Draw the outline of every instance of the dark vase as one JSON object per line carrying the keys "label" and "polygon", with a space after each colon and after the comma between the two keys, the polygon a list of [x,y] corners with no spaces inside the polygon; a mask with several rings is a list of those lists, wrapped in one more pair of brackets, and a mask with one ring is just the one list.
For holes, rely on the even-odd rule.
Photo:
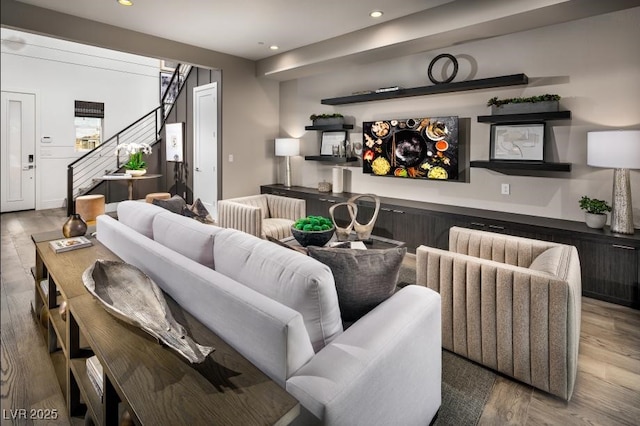
{"label": "dark vase", "polygon": [[64,224],[62,230],[64,237],[67,238],[85,235],[87,229],[87,225],[85,221],[81,218],[79,214],[72,214]]}

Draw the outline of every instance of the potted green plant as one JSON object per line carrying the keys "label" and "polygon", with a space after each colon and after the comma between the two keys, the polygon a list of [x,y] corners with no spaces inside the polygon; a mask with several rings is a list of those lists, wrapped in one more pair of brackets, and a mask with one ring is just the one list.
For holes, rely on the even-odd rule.
{"label": "potted green plant", "polygon": [[332,237],[335,231],[335,227],[331,219],[321,216],[310,215],[306,217],[298,219],[292,226],[292,234],[302,247],[306,247],[310,245],[317,246],[324,246]]}
{"label": "potted green plant", "polygon": [[612,209],[606,201],[597,199],[593,199],[586,196],[583,196],[579,201],[580,208],[585,210],[585,221],[588,227],[598,229],[604,228],[607,218],[606,213],[611,211]]}
{"label": "potted green plant", "polygon": [[537,96],[500,99],[496,97],[492,98],[487,102],[487,106],[491,106],[491,113],[495,115],[506,114],[525,113],[546,112],[559,111],[559,100],[562,98],[556,94],[546,94]]}
{"label": "potted green plant", "polygon": [[309,117],[312,121],[314,126],[331,125],[340,125],[344,123],[344,115],[337,113],[331,114],[313,114]]}
{"label": "potted green plant", "polygon": [[143,158],[144,154],[152,154],[152,149],[150,145],[146,143],[131,143],[123,143],[116,146],[115,154],[120,156],[120,151],[123,151],[129,155],[127,162],[121,165],[128,171],[126,173],[130,174],[133,176],[140,176],[146,174],[146,163]]}

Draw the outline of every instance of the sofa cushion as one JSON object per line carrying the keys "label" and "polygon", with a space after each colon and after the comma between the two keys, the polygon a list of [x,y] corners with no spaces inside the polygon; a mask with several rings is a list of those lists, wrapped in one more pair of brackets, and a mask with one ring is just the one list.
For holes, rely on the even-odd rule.
{"label": "sofa cushion", "polygon": [[218,233],[222,228],[212,225],[203,224],[189,218],[165,211],[155,216],[153,223],[153,239],[164,246],[173,250],[201,264],[213,269],[214,265],[213,247],[214,243],[214,235]]}
{"label": "sofa cushion", "polygon": [[329,266],[333,274],[337,290],[340,309],[344,321],[356,321],[394,293],[398,278],[400,266],[406,253],[406,248],[378,249],[363,250],[355,249],[326,248],[309,246],[307,248],[310,256]]}
{"label": "sofa cushion", "polygon": [[554,276],[562,278],[566,275],[565,271],[568,266],[570,252],[569,247],[559,246],[557,247],[549,248],[534,259],[529,268],[530,269],[550,274]]}
{"label": "sofa cushion", "polygon": [[313,259],[298,252],[277,246],[267,241],[239,231],[230,229],[223,229],[215,236],[214,255],[217,271],[301,313],[313,347],[316,352],[330,342],[343,331],[336,290],[332,274],[328,267]]}
{"label": "sofa cushion", "polygon": [[153,238],[153,220],[156,215],[165,212],[165,210],[156,205],[129,200],[119,202],[117,209],[118,220],[125,225],[133,229],[149,238]]}
{"label": "sofa cushion", "polygon": [[165,209],[177,214],[181,215],[184,207],[187,205],[184,199],[178,195],[174,195],[169,199],[165,200],[161,199],[153,199],[152,203]]}

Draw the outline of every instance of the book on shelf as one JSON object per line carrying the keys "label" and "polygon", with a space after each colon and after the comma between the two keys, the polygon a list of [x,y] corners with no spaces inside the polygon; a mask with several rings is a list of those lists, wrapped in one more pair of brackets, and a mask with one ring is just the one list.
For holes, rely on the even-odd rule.
{"label": "book on shelf", "polygon": [[77,236],[79,237],[74,237],[51,241],[50,244],[51,248],[57,253],[78,249],[90,246],[92,245],[92,242],[84,236]]}
{"label": "book on shelf", "polygon": [[87,375],[94,388],[102,400],[103,394],[103,369],[99,361],[95,355],[94,355],[86,359]]}
{"label": "book on shelf", "polygon": [[374,91],[377,93],[382,93],[398,91],[402,89],[402,87],[398,86],[390,86],[392,87],[387,87],[379,88]]}

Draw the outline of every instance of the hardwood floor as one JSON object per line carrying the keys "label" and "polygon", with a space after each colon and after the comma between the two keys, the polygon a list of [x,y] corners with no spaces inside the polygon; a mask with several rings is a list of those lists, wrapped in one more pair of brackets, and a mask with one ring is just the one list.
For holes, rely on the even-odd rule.
{"label": "hardwood floor", "polygon": [[[480,425],[640,425],[640,311],[583,297],[578,372],[573,398],[569,403],[503,376],[498,376],[480,421]],[[70,419],[66,414],[65,404],[49,355],[30,311],[33,289],[30,268],[34,262],[34,250],[30,234],[60,229],[66,218],[64,209],[1,214],[0,218],[1,228],[1,275],[0,280],[1,323],[0,327],[1,355],[0,423],[20,425],[57,425],[82,424],[76,419]],[[19,414],[18,409],[26,409],[28,418],[30,408],[57,410],[58,419],[48,421],[20,418],[11,420],[11,414]],[[409,257],[405,262],[416,262]]]}

